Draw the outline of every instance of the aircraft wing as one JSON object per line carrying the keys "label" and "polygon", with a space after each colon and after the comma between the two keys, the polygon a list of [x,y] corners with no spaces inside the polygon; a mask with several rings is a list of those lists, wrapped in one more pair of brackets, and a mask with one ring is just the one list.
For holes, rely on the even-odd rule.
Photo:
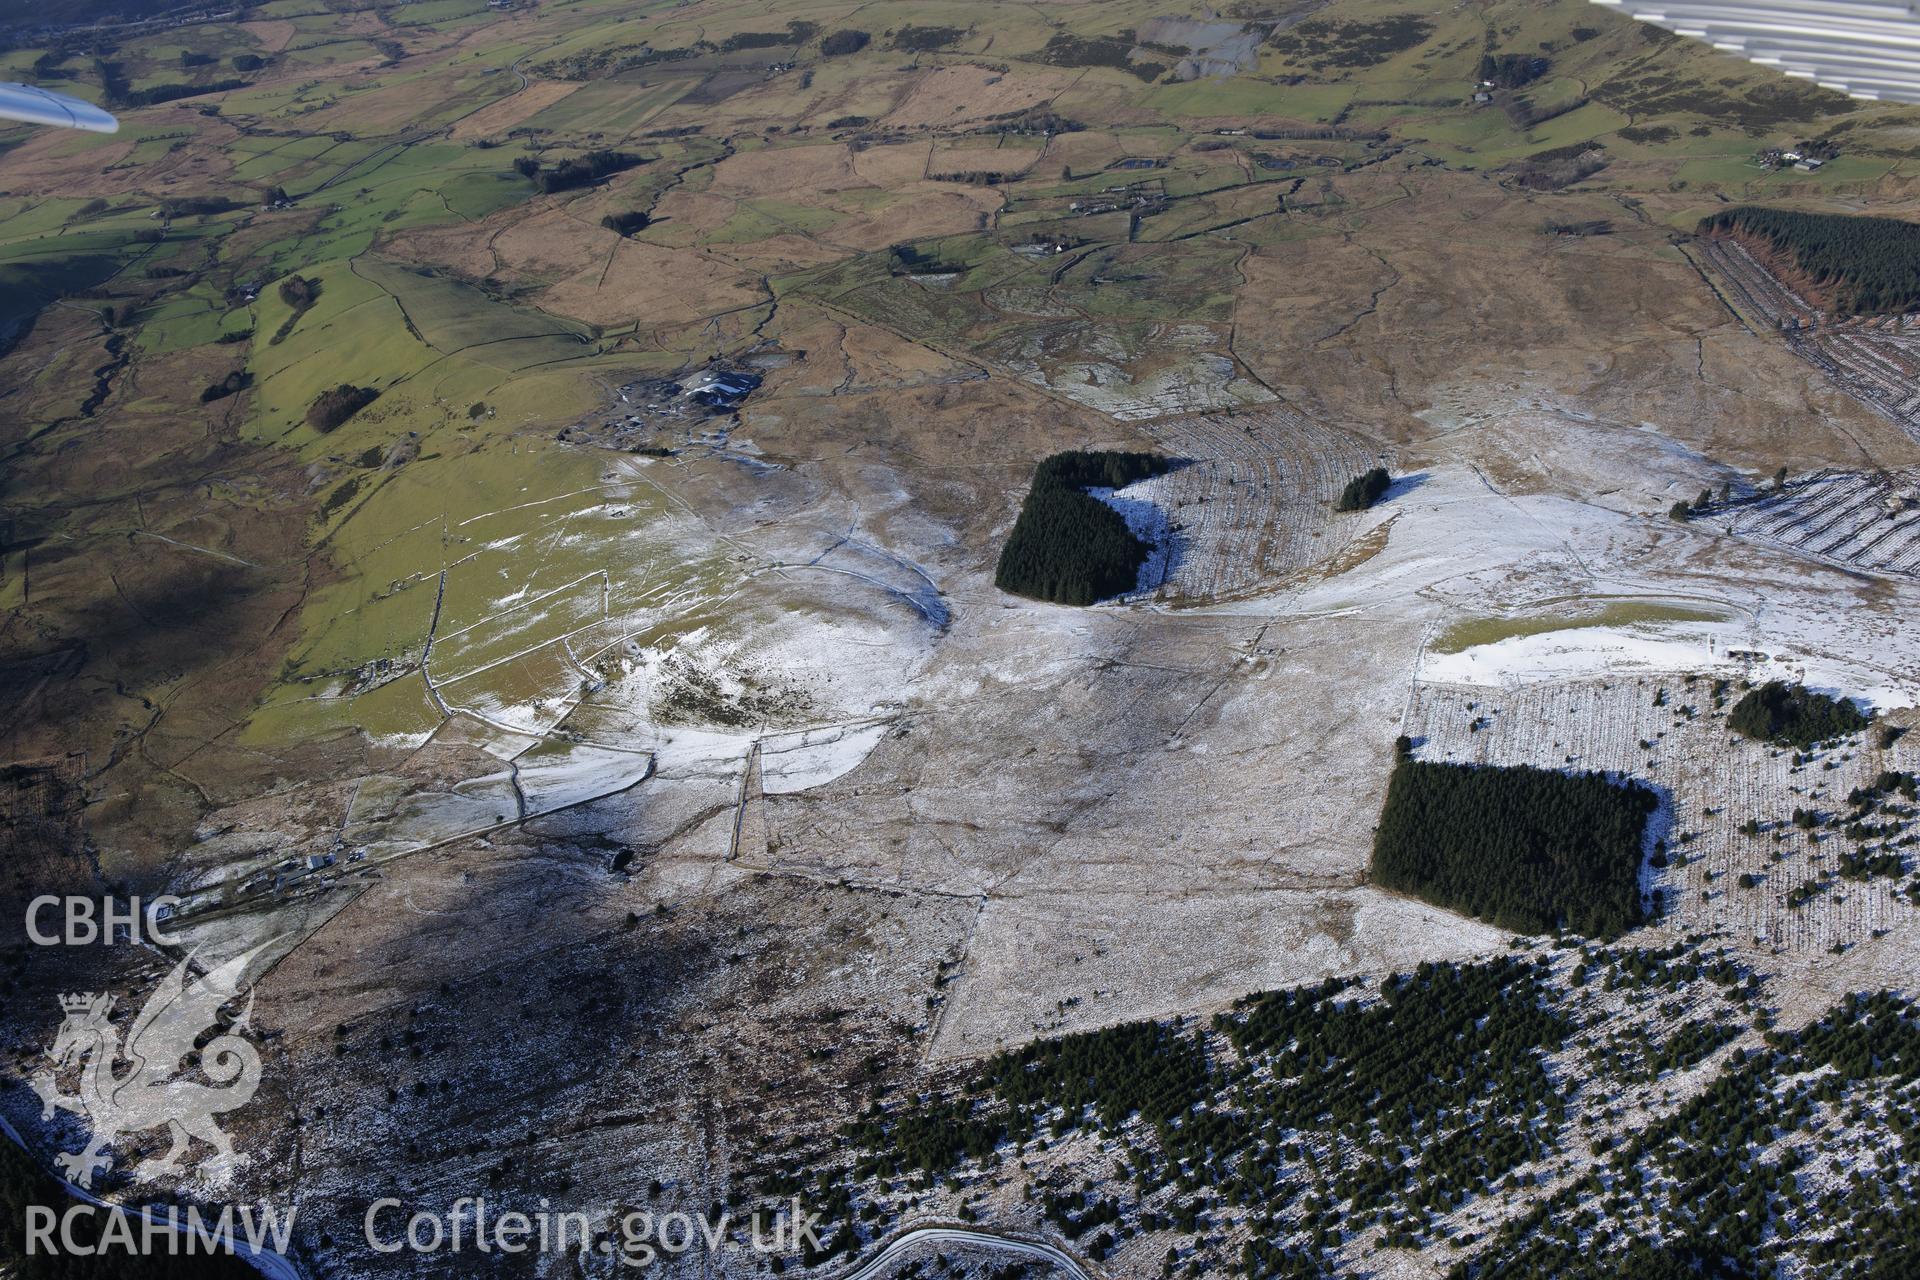
{"label": "aircraft wing", "polygon": [[1920,16],[1912,0],[1674,0],[1595,0],[1632,16],[1802,79],[1864,99],[1920,103]]}
{"label": "aircraft wing", "polygon": [[27,85],[0,82],[0,119],[20,121],[28,123],[73,128],[101,133],[116,133],[120,124],[113,115],[85,101]]}

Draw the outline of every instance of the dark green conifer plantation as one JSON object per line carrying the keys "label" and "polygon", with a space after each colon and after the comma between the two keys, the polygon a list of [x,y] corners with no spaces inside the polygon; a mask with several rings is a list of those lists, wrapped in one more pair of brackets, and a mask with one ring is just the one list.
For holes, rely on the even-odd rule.
{"label": "dark green conifer plantation", "polygon": [[1598,773],[1571,774],[1526,767],[1492,767],[1418,761],[1402,756],[1394,768],[1375,841],[1370,873],[1374,882],[1527,934],[1566,928],[1589,936],[1612,937],[1643,921],[1638,879],[1648,820],[1658,806],[1656,793],[1638,782],[1616,782]]}
{"label": "dark green conifer plantation", "polygon": [[1905,313],[1920,307],[1920,225],[1893,218],[1811,213],[1755,206],[1735,206],[1703,219],[1698,229],[1701,234],[1733,234],[1753,238],[1789,258],[1802,271],[1832,293],[1836,309],[1845,314]]}
{"label": "dark green conifer plantation", "polygon": [[1132,588],[1151,548],[1132,533],[1119,513],[1085,492],[1092,487],[1118,488],[1168,470],[1169,459],[1148,453],[1112,451],[1078,451],[1053,455],[1038,464],[1025,502],[999,560],[995,581],[1000,590],[1062,604],[1085,605]]}

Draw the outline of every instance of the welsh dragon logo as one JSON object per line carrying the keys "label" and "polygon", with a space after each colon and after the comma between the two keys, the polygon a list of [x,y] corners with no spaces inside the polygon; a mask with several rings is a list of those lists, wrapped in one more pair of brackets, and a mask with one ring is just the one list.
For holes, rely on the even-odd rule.
{"label": "welsh dragon logo", "polygon": [[[242,1107],[256,1094],[262,1067],[256,1048],[239,1034],[247,1029],[252,1007],[251,990],[242,1014],[226,1030],[217,1030],[219,1009],[242,994],[241,978],[258,947],[189,982],[190,955],[181,961],[151,994],[122,1041],[108,1019],[116,1000],[111,995],[87,993],[60,997],[65,1017],[49,1055],[54,1065],[36,1074],[31,1086],[43,1102],[42,1119],[50,1119],[57,1108],[85,1117],[92,1135],[84,1149],[55,1157],[60,1170],[75,1186],[90,1188],[97,1173],[112,1165],[111,1145],[121,1136],[166,1127],[172,1144],[161,1158],[141,1164],[135,1175],[144,1179],[176,1171],[195,1137],[210,1145],[220,1160],[215,1173],[222,1179],[243,1162],[213,1117]],[[61,1094],[58,1075],[78,1067],[78,1094]],[[195,1078],[188,1061],[197,1055],[200,1079]]]}

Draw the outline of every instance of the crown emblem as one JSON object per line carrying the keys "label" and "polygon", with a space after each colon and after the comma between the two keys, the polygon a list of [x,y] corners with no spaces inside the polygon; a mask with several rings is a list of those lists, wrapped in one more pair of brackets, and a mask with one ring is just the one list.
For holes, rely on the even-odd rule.
{"label": "crown emblem", "polygon": [[[64,1011],[70,1014],[88,1012],[102,997],[96,993],[73,993],[59,996],[59,1001]],[[110,1006],[112,1000],[108,999],[105,1003]]]}

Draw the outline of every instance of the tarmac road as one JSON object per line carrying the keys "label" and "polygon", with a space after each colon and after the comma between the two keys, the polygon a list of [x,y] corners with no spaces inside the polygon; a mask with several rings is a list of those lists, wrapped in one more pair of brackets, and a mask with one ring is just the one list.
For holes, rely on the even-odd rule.
{"label": "tarmac road", "polygon": [[879,1273],[909,1250],[926,1245],[946,1243],[982,1246],[1018,1256],[1048,1263],[1074,1280],[1093,1280],[1089,1273],[1070,1255],[1053,1245],[973,1229],[937,1226],[911,1228],[892,1239],[873,1258],[840,1276],[837,1280],[866,1280]]}

